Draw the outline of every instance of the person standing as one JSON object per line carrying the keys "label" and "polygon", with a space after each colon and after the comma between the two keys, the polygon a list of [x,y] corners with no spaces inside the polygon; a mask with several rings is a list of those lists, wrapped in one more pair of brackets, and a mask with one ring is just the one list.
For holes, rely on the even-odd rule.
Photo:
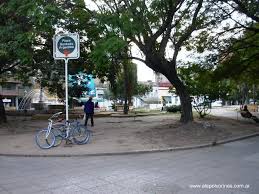
{"label": "person standing", "polygon": [[99,108],[98,102],[95,103],[95,108]]}
{"label": "person standing", "polygon": [[85,120],[85,126],[87,126],[87,123],[90,116],[91,119],[91,126],[94,126],[94,122],[93,118],[94,112],[94,102],[92,102],[92,97],[90,96],[88,101],[84,103]]}

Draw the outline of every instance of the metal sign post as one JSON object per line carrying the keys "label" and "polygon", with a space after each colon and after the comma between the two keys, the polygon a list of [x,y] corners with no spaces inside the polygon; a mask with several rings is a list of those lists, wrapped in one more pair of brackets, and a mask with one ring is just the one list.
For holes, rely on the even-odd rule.
{"label": "metal sign post", "polygon": [[65,96],[66,100],[65,98],[66,104],[66,120],[67,122],[69,118],[68,117],[68,60],[70,59],[64,59],[65,61]]}
{"label": "metal sign post", "polygon": [[66,120],[67,122],[69,118],[68,115],[68,63],[69,59],[78,59],[80,55],[80,50],[79,35],[76,33],[72,33],[68,34],[58,34],[54,35],[53,40],[53,57],[58,60],[60,59],[64,59],[65,63],[65,92],[66,110]]}

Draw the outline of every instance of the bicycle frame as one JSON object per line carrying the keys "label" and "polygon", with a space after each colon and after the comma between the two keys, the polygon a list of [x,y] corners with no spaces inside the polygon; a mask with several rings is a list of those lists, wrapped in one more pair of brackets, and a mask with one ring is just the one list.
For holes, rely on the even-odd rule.
{"label": "bicycle frame", "polygon": [[[65,135],[64,139],[67,139],[72,135],[70,134],[71,130],[71,122],[67,121],[65,123],[66,137]],[[78,121],[76,124],[78,125]],[[74,123],[73,121],[72,123]]]}
{"label": "bicycle frame", "polygon": [[53,120],[52,119],[57,117],[61,115],[63,112],[59,112],[54,114],[47,120],[49,121],[48,126],[48,130],[46,134],[46,138],[47,138],[52,128],[53,124]]}
{"label": "bicycle frame", "polygon": [[[65,123],[59,124],[61,126],[57,127],[58,129],[63,128],[64,128],[66,135],[62,135],[63,140],[64,139],[68,139],[71,135],[70,136],[71,126],[70,127],[71,123],[67,121]],[[55,128],[55,123],[54,125],[52,120],[49,120],[49,125],[48,125],[50,129],[50,130],[54,128]]]}

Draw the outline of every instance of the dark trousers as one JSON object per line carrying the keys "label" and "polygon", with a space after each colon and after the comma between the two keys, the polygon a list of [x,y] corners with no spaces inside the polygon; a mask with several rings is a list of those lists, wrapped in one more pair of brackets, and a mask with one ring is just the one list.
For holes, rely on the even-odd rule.
{"label": "dark trousers", "polygon": [[86,113],[85,122],[85,126],[87,126],[87,123],[90,116],[91,119],[91,126],[94,126],[93,113]]}

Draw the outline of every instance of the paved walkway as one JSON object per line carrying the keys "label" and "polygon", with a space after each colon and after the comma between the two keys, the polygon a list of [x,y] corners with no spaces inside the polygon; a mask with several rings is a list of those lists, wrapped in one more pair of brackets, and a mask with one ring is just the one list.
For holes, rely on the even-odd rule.
{"label": "paved walkway", "polygon": [[49,158],[29,157],[0,157],[0,194],[7,194],[73,194],[77,193],[82,194],[187,194],[259,194],[259,149],[259,136],[245,140],[231,143],[215,147],[177,152],[169,152],[132,155],[112,156],[60,158],[53,157]]}
{"label": "paved walkway", "polygon": [[[168,133],[165,128],[171,129],[178,126],[179,115],[163,114],[154,116],[136,117],[101,117],[95,118],[95,127],[88,127],[94,132],[90,142],[85,145],[65,145],[64,141],[59,147],[57,147],[45,150],[39,148],[36,144],[34,139],[35,131],[47,125],[47,122],[43,120],[31,120],[28,118],[15,117],[10,118],[8,125],[2,126],[0,128],[0,155],[33,156],[62,156],[95,155],[100,155],[119,154],[165,150],[171,150],[176,148],[212,145],[217,137],[217,141],[221,139],[215,135],[217,135],[212,127],[208,126],[203,129],[203,125],[197,125],[195,129],[193,130],[195,134],[189,134],[187,129],[181,129],[182,133],[181,135],[179,131],[174,132],[173,136]],[[257,134],[259,132],[259,128],[252,124],[249,124],[250,129],[241,134],[237,133],[232,137],[237,138],[243,136],[249,136]],[[203,135],[204,134],[208,134],[205,139]],[[193,139],[192,135],[196,135],[197,137]],[[222,138],[228,140],[223,134]],[[243,127],[247,127],[246,123]],[[198,134],[202,131],[203,134]],[[178,137],[177,140],[173,138]]]}

